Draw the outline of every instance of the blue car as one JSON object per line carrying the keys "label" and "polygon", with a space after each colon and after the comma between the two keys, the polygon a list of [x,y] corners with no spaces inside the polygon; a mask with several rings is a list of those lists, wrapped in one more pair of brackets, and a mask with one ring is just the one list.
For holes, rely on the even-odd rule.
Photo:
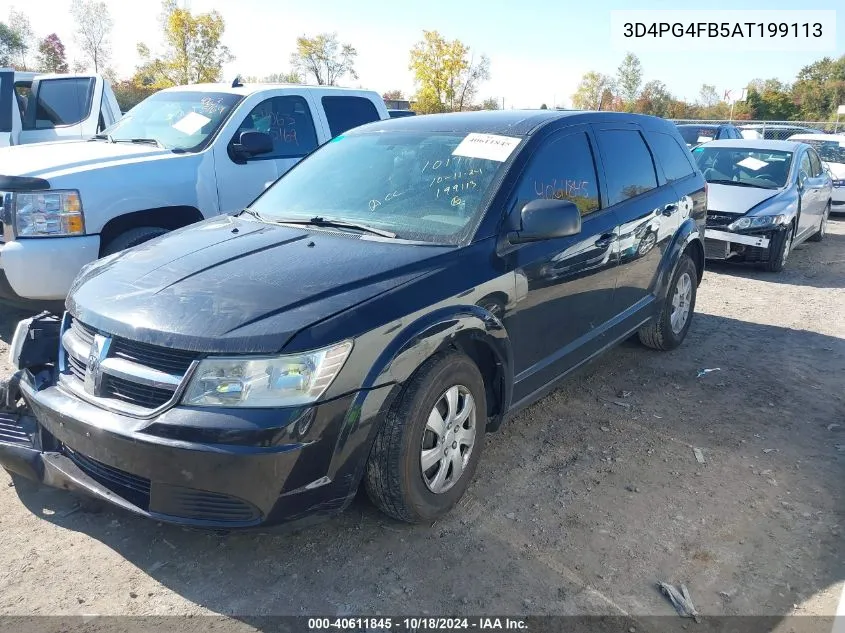
{"label": "blue car", "polygon": [[820,241],[824,238],[832,199],[832,180],[815,149],[800,141],[746,140],[713,141],[693,150],[693,155],[708,184],[708,210],[705,247],[707,259],[755,262],[763,264],[768,271],[778,272],[783,269],[793,248],[806,240]]}

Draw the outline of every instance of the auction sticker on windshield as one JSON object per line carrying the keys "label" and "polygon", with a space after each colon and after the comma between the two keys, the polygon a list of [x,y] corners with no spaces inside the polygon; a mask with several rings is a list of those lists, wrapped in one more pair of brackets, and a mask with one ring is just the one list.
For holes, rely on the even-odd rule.
{"label": "auction sticker on windshield", "polygon": [[185,116],[171,126],[178,131],[188,135],[196,134],[201,128],[211,121],[211,119],[203,115],[196,112],[190,112]]}
{"label": "auction sticker on windshield", "polygon": [[747,157],[737,163],[738,166],[744,167],[751,170],[756,171],[768,165],[768,163],[764,161],[757,159],[753,157]]}
{"label": "auction sticker on windshield", "polygon": [[476,133],[469,133],[461,142],[451,154],[455,156],[491,160],[499,162],[504,162],[519,144],[522,139],[513,137],[490,134]]}

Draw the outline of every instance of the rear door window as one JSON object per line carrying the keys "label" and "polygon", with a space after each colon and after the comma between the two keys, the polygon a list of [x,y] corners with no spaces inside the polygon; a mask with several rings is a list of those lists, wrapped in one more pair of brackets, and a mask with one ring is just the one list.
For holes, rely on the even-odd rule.
{"label": "rear door window", "polygon": [[658,185],[652,156],[640,132],[635,130],[611,130],[599,130],[596,134],[602,157],[608,189],[609,204],[613,205],[655,189]]}
{"label": "rear door window", "polygon": [[31,98],[27,108],[24,129],[47,129],[55,127],[75,125],[85,120],[91,111],[95,82],[94,78],[47,79],[39,81],[35,98],[34,110]]}
{"label": "rear door window", "polygon": [[671,135],[650,131],[647,135],[648,140],[662,167],[668,181],[675,181],[694,173],[694,168],[687,150],[682,148],[678,141]]}
{"label": "rear door window", "polygon": [[335,137],[351,129],[367,123],[379,120],[379,114],[374,104],[368,99],[362,97],[346,96],[324,96],[321,101],[329,124],[332,137]]}

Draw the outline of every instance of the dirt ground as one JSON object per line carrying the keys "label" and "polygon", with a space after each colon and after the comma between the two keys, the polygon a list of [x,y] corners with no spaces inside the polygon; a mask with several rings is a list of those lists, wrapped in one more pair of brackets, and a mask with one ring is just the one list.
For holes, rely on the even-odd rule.
{"label": "dirt ground", "polygon": [[[406,526],[383,518],[362,495],[342,517],[298,533],[218,534],[175,529],[110,509],[79,508],[76,496],[12,480],[0,470],[0,614],[121,614],[126,615],[221,614],[238,618],[271,614],[611,614],[676,616],[671,604],[656,588],[657,580],[686,584],[700,613],[714,615],[835,614],[845,576],[845,549],[843,545],[845,456],[845,221],[839,220],[823,244],[806,243],[795,252],[784,274],[772,274],[749,268],[711,266],[700,289],[694,323],[683,348],[668,354],[651,352],[631,342],[605,356],[489,438],[476,478],[465,500],[449,517],[431,526]],[[0,325],[3,360],[14,322],[22,315],[5,312]],[[700,448],[705,463],[698,463],[693,448]]]}

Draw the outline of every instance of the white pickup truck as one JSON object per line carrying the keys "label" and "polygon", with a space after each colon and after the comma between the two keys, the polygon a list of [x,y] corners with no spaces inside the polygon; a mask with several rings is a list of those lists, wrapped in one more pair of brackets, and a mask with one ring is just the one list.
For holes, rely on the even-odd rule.
{"label": "white pickup truck", "polygon": [[78,140],[88,138],[110,126],[120,119],[122,115],[116,98],[108,81],[99,75],[65,74],[46,74],[0,69],[0,147],[60,140]]}
{"label": "white pickup truck", "polygon": [[236,212],[245,207],[267,186],[314,149],[347,130],[372,121],[390,118],[384,102],[376,92],[319,86],[271,85],[241,85],[237,80],[232,84],[202,84],[165,89],[143,100],[115,124],[88,140],[27,145],[0,149],[0,187],[3,240],[0,250],[0,298],[8,301],[33,300],[41,302],[64,301],[73,280],[83,265],[169,231],[214,215]]}

